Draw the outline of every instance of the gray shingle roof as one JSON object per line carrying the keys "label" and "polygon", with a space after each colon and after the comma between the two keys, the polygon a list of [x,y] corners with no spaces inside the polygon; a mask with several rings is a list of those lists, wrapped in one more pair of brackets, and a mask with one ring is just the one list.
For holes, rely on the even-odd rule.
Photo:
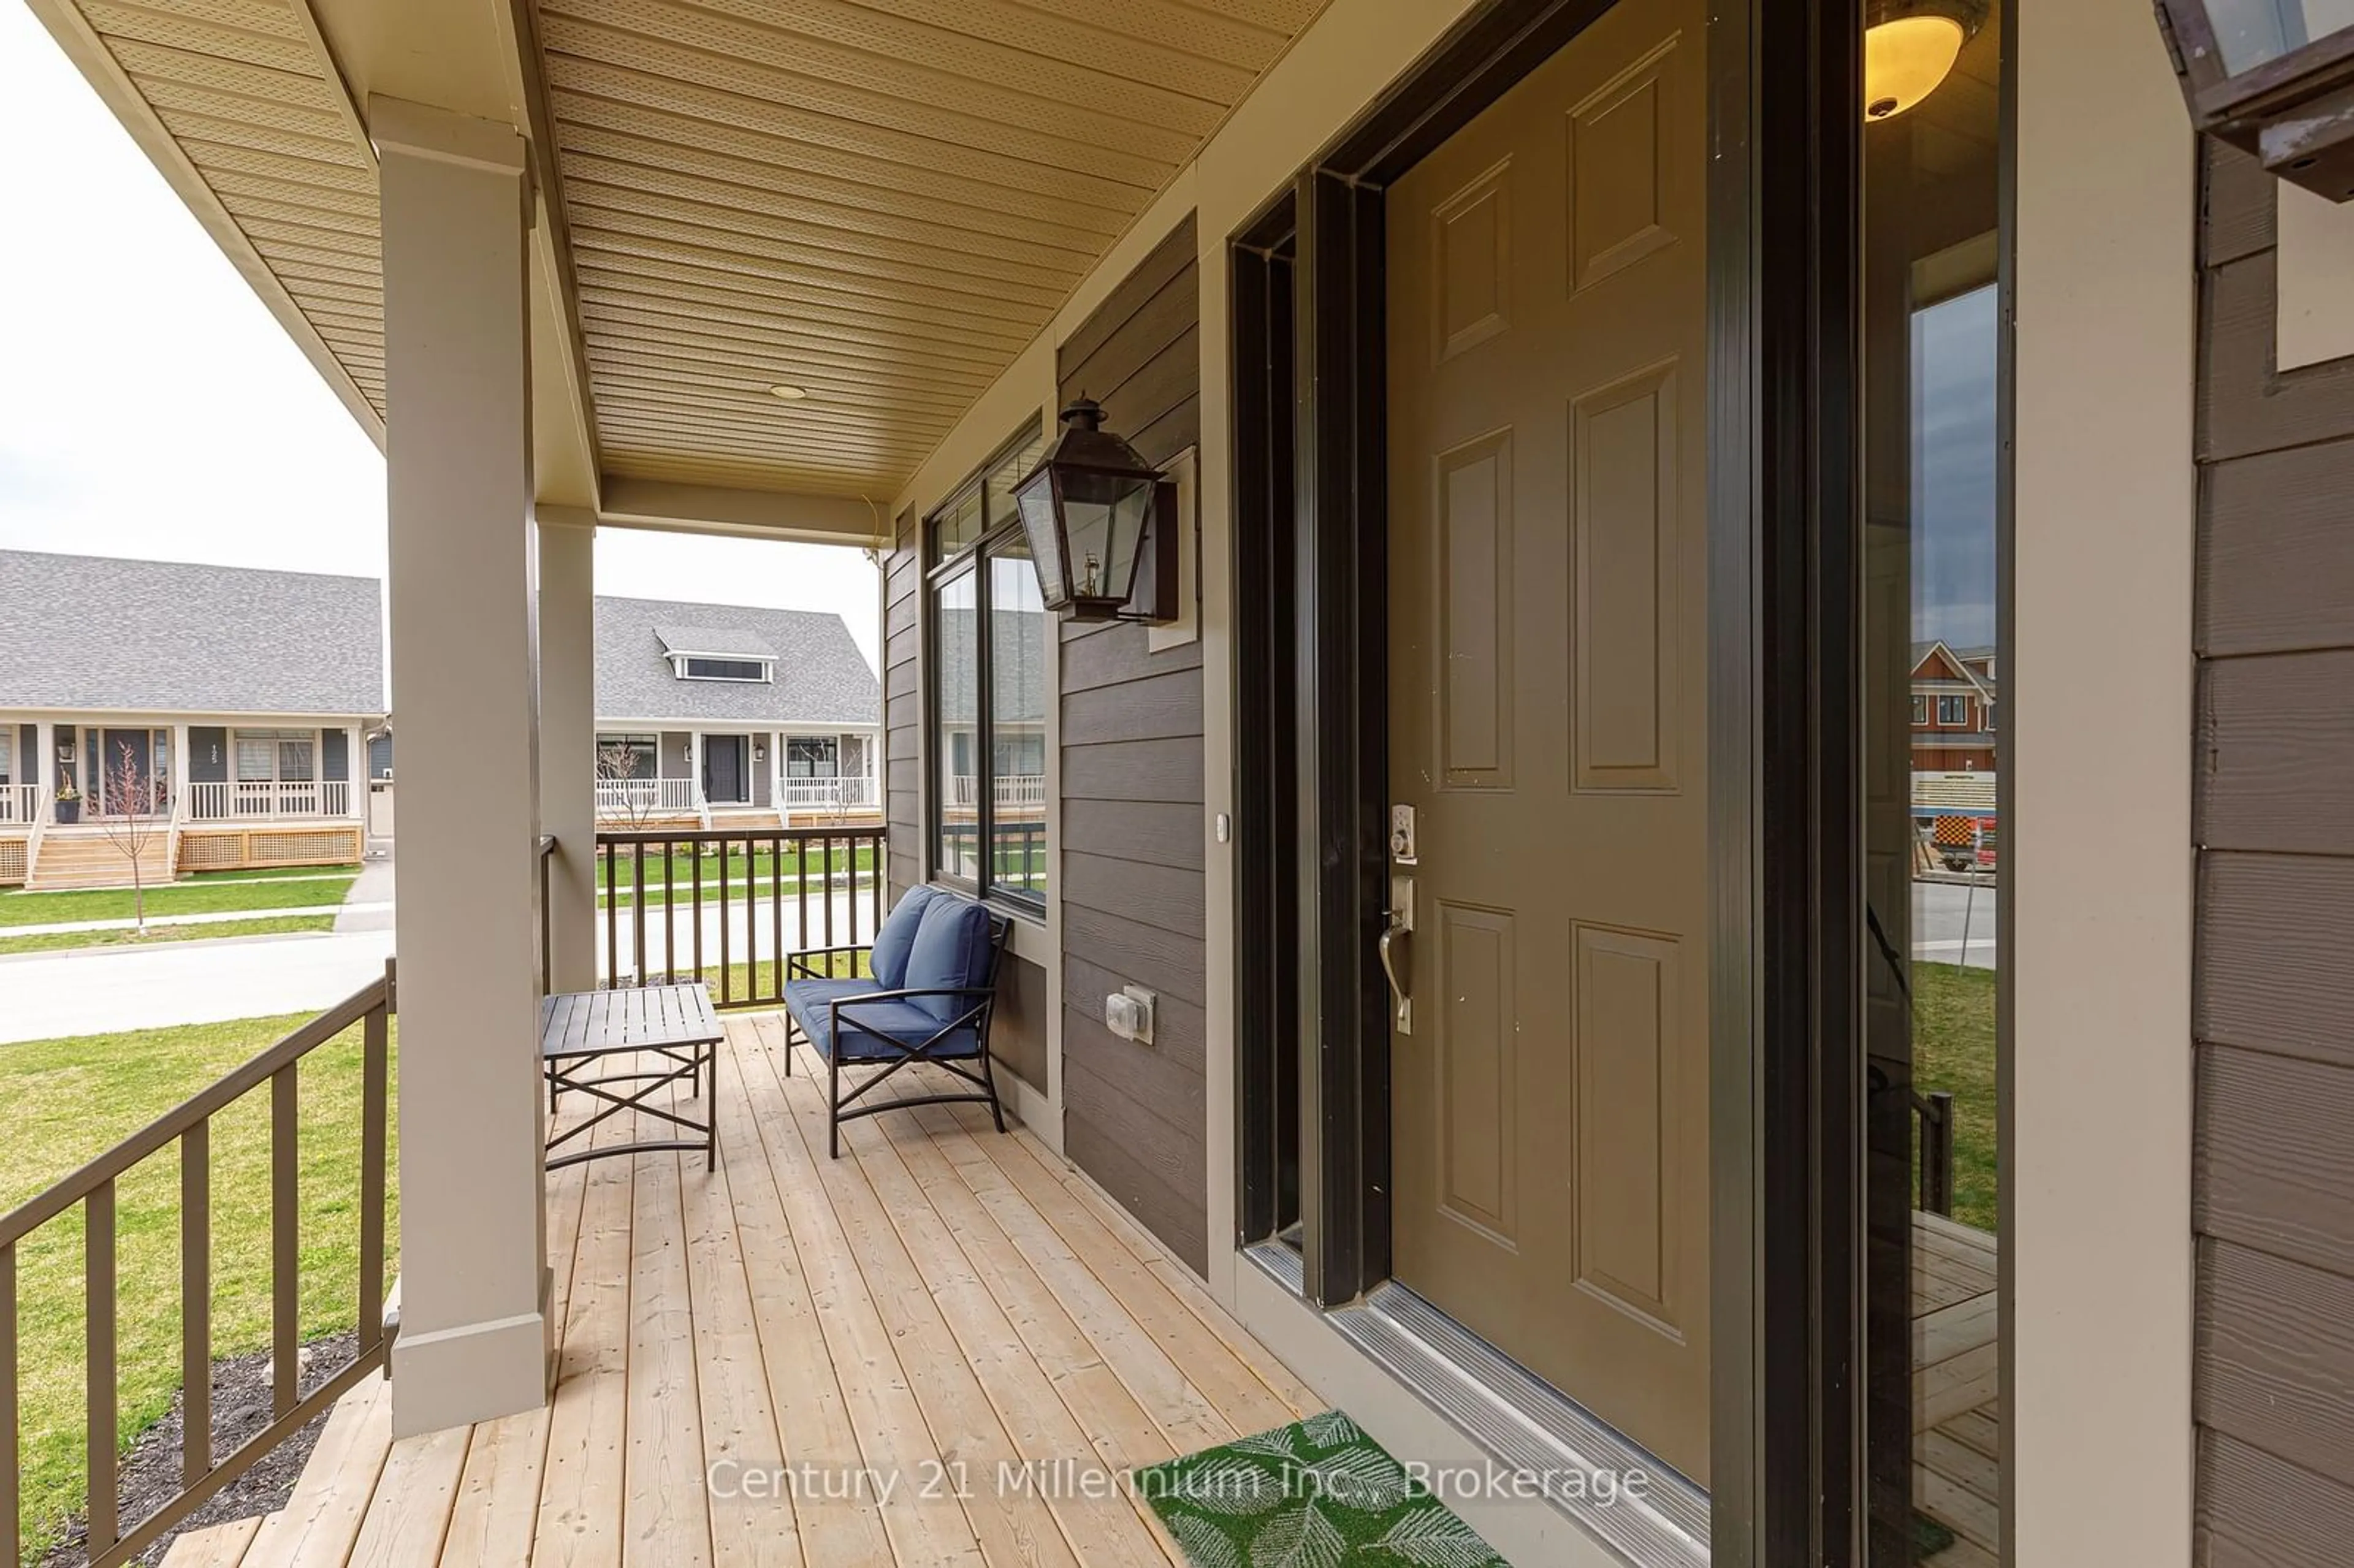
{"label": "gray shingle roof", "polygon": [[381,593],[375,578],[0,550],[0,707],[204,714],[241,714],[371,717],[385,712]]}
{"label": "gray shingle roof", "polygon": [[756,632],[743,629],[657,624],[653,630],[666,651],[673,655],[725,655],[760,658],[775,657],[775,647]]}
{"label": "gray shingle roof", "polygon": [[[881,715],[880,684],[837,613],[598,596],[596,602],[596,709],[599,721],[742,722],[748,726],[877,725]],[[775,659],[774,683],[677,679],[665,652],[672,649],[700,653],[743,653]],[[718,646],[707,639],[731,638],[737,645]]]}

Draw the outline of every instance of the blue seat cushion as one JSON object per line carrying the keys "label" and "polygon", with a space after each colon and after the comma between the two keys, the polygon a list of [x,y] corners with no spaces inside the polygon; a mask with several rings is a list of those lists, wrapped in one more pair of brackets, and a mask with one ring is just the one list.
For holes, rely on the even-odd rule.
{"label": "blue seat cushion", "polygon": [[909,957],[925,911],[940,895],[940,890],[927,885],[914,887],[903,895],[875,935],[871,948],[869,970],[881,989],[901,989]]}
{"label": "blue seat cushion", "polygon": [[828,1002],[838,997],[869,994],[883,988],[870,979],[806,979],[789,981],[784,989],[787,1010],[805,1034],[814,1038],[821,1024],[830,1029]]}
{"label": "blue seat cushion", "polygon": [[[941,1030],[943,1022],[907,1001],[883,1000],[860,1002],[841,1012],[841,1038],[835,1038],[835,1011],[823,1001],[806,1000],[796,1007],[788,986],[788,1003],[813,1048],[822,1056],[847,1064],[884,1063],[911,1054]],[[927,1060],[970,1059],[979,1055],[978,1032],[970,1024],[960,1027],[924,1053]],[[800,985],[843,984],[848,982],[803,982]]]}
{"label": "blue seat cushion", "polygon": [[[979,988],[988,983],[993,945],[991,915],[978,901],[949,895],[933,900],[925,909],[906,969],[902,987],[912,991]],[[970,1010],[979,999],[937,995],[910,998],[910,1003],[941,1022]]]}

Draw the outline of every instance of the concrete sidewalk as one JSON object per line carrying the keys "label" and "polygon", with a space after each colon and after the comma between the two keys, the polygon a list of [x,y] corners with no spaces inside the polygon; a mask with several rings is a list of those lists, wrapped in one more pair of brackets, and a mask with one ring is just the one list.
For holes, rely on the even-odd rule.
{"label": "concrete sidewalk", "polygon": [[[344,930],[343,919],[355,912],[355,906],[348,903],[342,906],[322,906],[149,916],[143,923],[147,927],[196,926],[298,917],[335,917],[334,930]],[[133,918],[123,917],[19,926],[0,927],[0,942],[16,937],[136,929],[140,923]],[[362,916],[376,910],[385,911],[388,929],[391,904],[387,901],[380,905],[357,906]]]}
{"label": "concrete sidewalk", "polygon": [[333,929],[338,934],[356,932],[391,932],[394,927],[395,874],[393,861],[388,857],[366,862],[346,895],[344,907]]}

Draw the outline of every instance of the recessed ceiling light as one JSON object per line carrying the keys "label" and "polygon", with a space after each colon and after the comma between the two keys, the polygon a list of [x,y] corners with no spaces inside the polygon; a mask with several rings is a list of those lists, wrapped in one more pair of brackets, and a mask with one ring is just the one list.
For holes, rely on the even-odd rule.
{"label": "recessed ceiling light", "polygon": [[808,390],[801,387],[779,383],[769,387],[770,394],[779,399],[787,401],[796,401],[805,399],[809,395]]}

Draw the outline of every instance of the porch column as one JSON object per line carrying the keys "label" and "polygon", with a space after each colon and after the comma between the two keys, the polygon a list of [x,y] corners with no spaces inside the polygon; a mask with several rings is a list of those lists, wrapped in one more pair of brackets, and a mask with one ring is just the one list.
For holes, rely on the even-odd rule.
{"label": "porch column", "polygon": [[538,596],[541,828],[558,841],[549,870],[550,988],[586,991],[597,984],[594,670],[593,514],[582,509],[543,505],[537,509],[540,566]]}
{"label": "porch column", "polygon": [[387,378],[391,673],[398,706],[402,826],[396,921],[400,1074],[401,1328],[392,1362],[393,1430],[401,1436],[543,1405],[549,1372],[535,926],[538,784],[526,233],[526,145],[508,126],[375,96],[366,113],[379,155]]}
{"label": "porch column", "polygon": [[50,820],[53,816],[53,801],[58,781],[58,766],[55,756],[55,726],[50,720],[36,721],[35,748],[28,767],[24,771],[25,779],[43,786],[36,797],[33,808],[35,821]]}
{"label": "porch column", "polygon": [[188,753],[190,727],[186,722],[176,722],[172,726],[170,778],[167,782],[172,813],[175,818],[186,821],[188,811],[189,768]]}

